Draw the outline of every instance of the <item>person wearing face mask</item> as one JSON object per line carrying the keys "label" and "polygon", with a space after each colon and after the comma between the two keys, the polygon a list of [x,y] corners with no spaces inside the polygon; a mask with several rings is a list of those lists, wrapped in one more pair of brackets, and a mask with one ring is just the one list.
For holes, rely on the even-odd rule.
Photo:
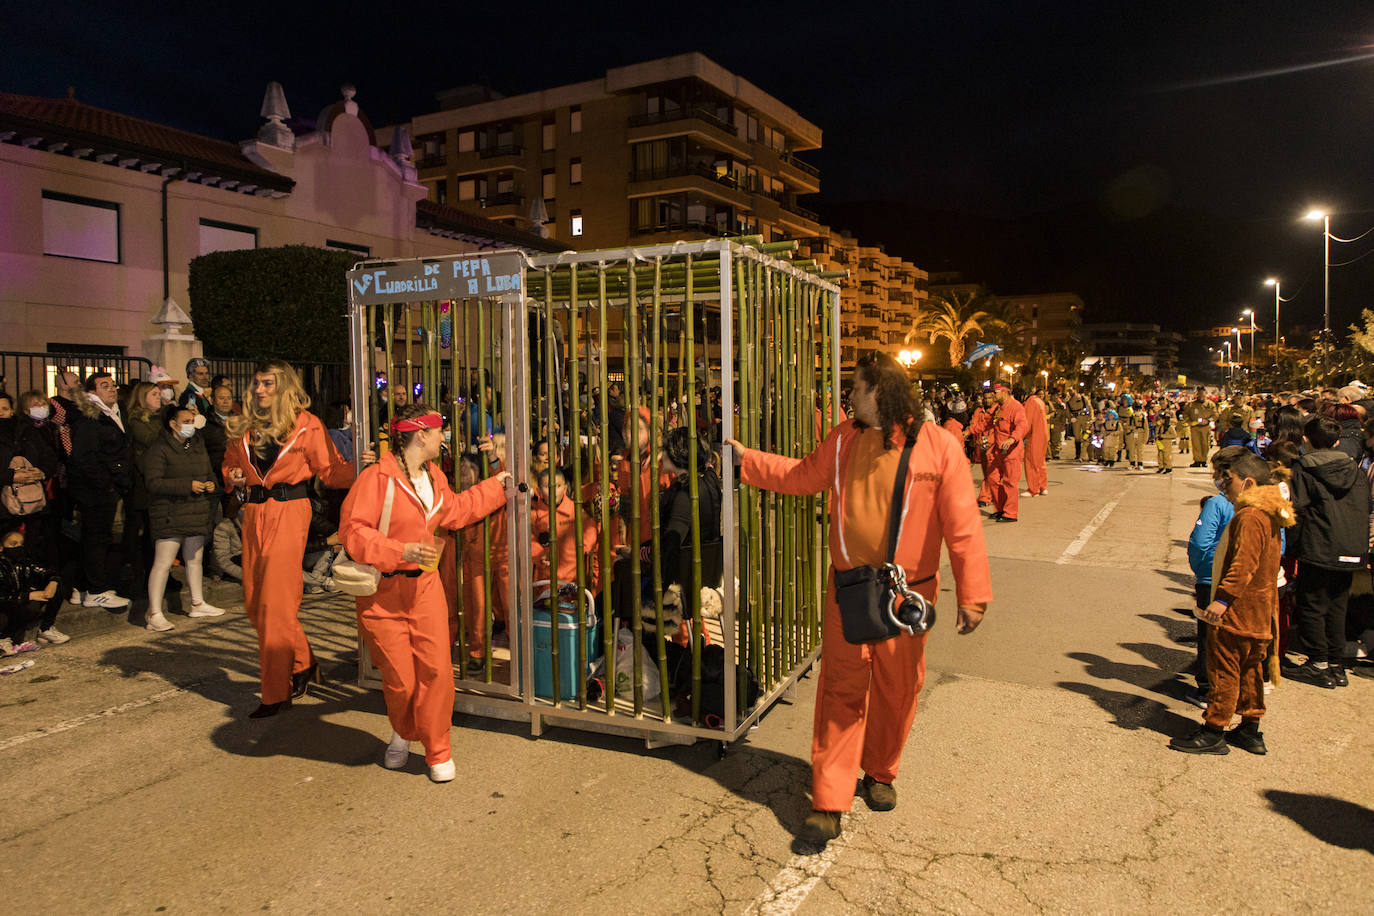
{"label": "person wearing face mask", "polygon": [[[359,630],[382,674],[386,707],[393,732],[384,756],[385,767],[398,770],[407,763],[412,741],[421,741],[432,781],[449,782],[455,775],[450,739],[455,688],[451,661],[448,605],[437,569],[441,555],[435,546],[434,530],[464,528],[505,506],[509,473],[502,472],[457,494],[430,464],[440,455],[442,418],[436,411],[412,405],[399,409],[391,427],[392,450],[359,475],[343,505],[339,532],[350,558],[375,567],[383,574],[375,594],[355,598]],[[382,517],[389,502],[390,512],[383,532]]]}
{"label": "person wearing face mask", "polygon": [[163,598],[174,559],[180,551],[191,602],[186,611],[188,618],[220,617],[225,611],[205,602],[202,589],[203,553],[212,526],[213,504],[218,487],[202,437],[197,434],[195,410],[170,406],[159,415],[162,421],[158,437],[144,457],[144,475],[149,496],[148,513],[154,546],[152,568],[148,577],[147,629],[160,632],[175,629],[163,612]]}
{"label": "person wearing face mask", "polygon": [[[48,567],[30,557],[25,548],[23,530],[16,527],[5,527],[0,532],[0,655],[11,656],[39,649],[39,644],[25,639],[29,627],[35,618],[41,618],[52,612],[62,603],[59,578]],[[42,640],[40,623],[40,641],[55,643],[55,640]]]}
{"label": "person wearing face mask", "polygon": [[157,440],[162,426],[161,414],[166,405],[161,393],[165,390],[152,382],[137,382],[131,388],[123,405],[123,412],[132,442],[134,460],[131,491],[124,501],[124,530],[123,549],[125,562],[141,572],[144,578],[151,572],[153,561],[153,548],[148,519],[148,495],[142,470],[144,457]]}
{"label": "person wearing face mask", "polygon": [[103,607],[112,612],[124,611],[131,602],[115,591],[115,571],[110,564],[113,524],[120,500],[131,494],[134,476],[132,445],[125,418],[118,402],[118,388],[110,373],[99,371],[90,375],[84,383],[85,397],[80,403],[80,420],[71,425],[72,450],[67,466],[67,482],[72,501],[80,514],[80,573],[84,606]]}
{"label": "person wearing face mask", "polygon": [[[49,408],[45,398],[39,392],[31,391],[21,395],[19,402],[25,412],[22,416],[13,411],[9,394],[0,394],[0,487],[38,484],[44,488],[45,500],[41,509],[14,518],[0,502],[0,527],[22,524],[24,536],[29,542],[28,554],[35,561],[54,571],[61,566],[58,544],[59,520],[51,495],[55,492],[53,484],[60,466],[51,429],[46,423]],[[39,624],[39,641],[54,644],[65,643],[69,637],[57,630],[54,624],[63,600],[59,599],[44,603]],[[10,465],[18,457],[29,463],[29,467],[14,468]]]}

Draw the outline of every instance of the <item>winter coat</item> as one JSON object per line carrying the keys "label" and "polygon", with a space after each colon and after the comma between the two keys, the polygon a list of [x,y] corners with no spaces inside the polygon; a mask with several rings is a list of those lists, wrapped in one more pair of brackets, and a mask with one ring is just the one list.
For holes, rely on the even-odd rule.
{"label": "winter coat", "polygon": [[148,509],[151,533],[154,539],[170,539],[210,535],[215,493],[192,493],[192,481],[215,480],[204,442],[198,433],[189,440],[183,440],[169,429],[164,429],[144,456],[144,469],[149,501]]}
{"label": "winter coat", "polygon": [[69,492],[77,502],[95,505],[112,505],[131,491],[134,471],[132,443],[128,434],[111,418],[88,403],[81,406],[80,414],[66,416],[70,426],[72,450],[67,466],[67,483]]}
{"label": "winter coat", "polygon": [[148,493],[145,483],[143,471],[145,455],[157,440],[161,426],[161,410],[139,418],[126,415],[125,424],[132,442],[133,462],[132,487],[126,499],[126,509],[147,510],[149,503]]}
{"label": "winter coat", "polygon": [[242,559],[242,543],[239,519],[224,518],[216,525],[213,535],[213,554],[215,567],[226,577],[236,581],[242,581],[243,575],[241,567]]}
{"label": "winter coat", "polygon": [[1189,563],[1198,584],[1211,584],[1213,580],[1213,564],[1214,554],[1222,534],[1234,515],[1234,507],[1225,496],[1218,494],[1207,500],[1194,526],[1188,542],[1188,555]]}
{"label": "winter coat", "polygon": [[1355,462],[1342,452],[1335,449],[1319,449],[1302,456],[1293,464],[1292,503],[1298,519],[1297,533],[1291,549],[1299,562],[1327,569],[1359,570],[1369,552],[1370,494],[1368,479]]}
{"label": "winter coat", "polygon": [[1225,602],[1228,606],[1217,626],[1234,634],[1251,639],[1271,639],[1278,609],[1277,582],[1281,558],[1280,531],[1295,523],[1293,507],[1276,485],[1251,487],[1239,495],[1235,505],[1235,514],[1228,528],[1228,541],[1224,560],[1214,593],[1214,601]]}
{"label": "winter coat", "polygon": [[[7,487],[13,483],[13,472],[9,463],[16,457],[22,457],[45,475],[45,482],[57,476],[59,465],[57,456],[48,441],[26,416],[16,415],[10,418],[0,419],[0,487]],[[10,516],[0,504],[0,520]]]}
{"label": "winter coat", "polygon": [[1358,462],[1363,458],[1364,450],[1364,438],[1361,421],[1356,418],[1340,421],[1340,439],[1333,448],[1349,456],[1353,461]]}
{"label": "winter coat", "polygon": [[207,419],[205,426],[199,432],[199,438],[203,438],[216,480],[223,486],[222,471],[222,466],[227,448],[228,435],[224,425],[215,419],[212,413]]}

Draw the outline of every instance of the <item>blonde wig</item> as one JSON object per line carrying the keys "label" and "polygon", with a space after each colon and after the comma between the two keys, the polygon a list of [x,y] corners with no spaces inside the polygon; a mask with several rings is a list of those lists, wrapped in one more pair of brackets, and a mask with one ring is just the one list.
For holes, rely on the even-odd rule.
{"label": "blonde wig", "polygon": [[258,364],[254,374],[272,374],[276,380],[276,399],[270,407],[260,409],[251,393],[242,415],[230,417],[227,423],[228,432],[236,438],[251,430],[251,444],[260,457],[268,442],[281,446],[285,444],[301,413],[309,408],[311,400],[304,390],[297,372],[285,361],[274,360]]}

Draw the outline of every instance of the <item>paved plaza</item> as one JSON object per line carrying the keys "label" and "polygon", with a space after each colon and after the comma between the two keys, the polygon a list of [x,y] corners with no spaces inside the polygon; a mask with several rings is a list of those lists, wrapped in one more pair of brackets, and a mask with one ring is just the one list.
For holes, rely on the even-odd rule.
{"label": "paved plaza", "polygon": [[858,799],[840,838],[819,855],[798,855],[791,838],[806,813],[814,673],[721,761],[711,744],[646,751],[642,742],[556,729],[532,739],[527,727],[459,716],[453,736],[458,780],[431,785],[418,754],[400,774],[379,765],[388,727],[380,694],[354,687],[352,605],[308,596],[301,613],[329,682],[283,715],[253,722],[257,667],[254,639],[235,589],[222,586],[208,597],[233,609],[219,622],[174,617],[176,632],[159,634],[124,625],[37,653],[34,669],[0,680],[1,879],[11,912],[570,913],[1117,913],[1314,912],[1351,909],[1374,875],[1374,680],[1359,678],[1336,692],[1287,682],[1269,697],[1268,756],[1193,757],[1168,750],[1167,738],[1190,731],[1200,713],[1181,699],[1192,681],[1177,675],[1194,655],[1185,544],[1202,496],[1216,491],[1203,471],[1097,471],[1053,461],[1049,497],[1023,501],[1020,524],[986,526],[997,600],[974,636],[955,636],[953,593],[942,595],[920,707],[897,784],[901,804],[891,813],[870,813]]}

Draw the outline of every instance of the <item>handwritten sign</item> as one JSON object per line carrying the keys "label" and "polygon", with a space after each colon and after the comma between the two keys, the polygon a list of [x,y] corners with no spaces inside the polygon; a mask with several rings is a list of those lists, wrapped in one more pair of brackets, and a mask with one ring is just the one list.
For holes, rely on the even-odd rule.
{"label": "handwritten sign", "polygon": [[464,255],[442,258],[404,261],[362,266],[348,272],[351,303],[365,305],[437,299],[488,298],[522,292],[526,258],[519,252],[503,252],[484,255]]}

